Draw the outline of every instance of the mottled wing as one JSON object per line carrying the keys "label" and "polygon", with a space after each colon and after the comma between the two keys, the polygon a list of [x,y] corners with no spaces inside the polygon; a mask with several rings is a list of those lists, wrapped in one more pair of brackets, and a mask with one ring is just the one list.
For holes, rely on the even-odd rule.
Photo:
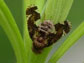
{"label": "mottled wing", "polygon": [[66,20],[65,22],[64,20],[64,29],[65,33],[68,33],[70,31],[71,27],[71,23],[70,22]]}
{"label": "mottled wing", "polygon": [[35,20],[36,22],[39,18],[40,20],[40,14],[35,11],[37,9],[36,5],[35,7],[29,8],[26,10],[26,14],[28,19],[27,21],[29,34],[30,34],[31,39],[33,39],[33,36],[38,29],[38,28],[35,23]]}
{"label": "mottled wing", "polygon": [[53,33],[49,34],[48,39],[48,46],[49,46],[56,42],[62,37],[63,31],[63,25],[59,23],[55,25],[55,27],[56,33]]}

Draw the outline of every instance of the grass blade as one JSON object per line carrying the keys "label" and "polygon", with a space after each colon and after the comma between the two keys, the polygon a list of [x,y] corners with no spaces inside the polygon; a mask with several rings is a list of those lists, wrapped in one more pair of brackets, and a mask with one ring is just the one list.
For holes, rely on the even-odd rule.
{"label": "grass blade", "polygon": [[59,15],[62,9],[62,1],[64,0],[55,0],[51,1],[53,0],[48,0],[47,3],[45,13],[45,19],[52,20],[54,24],[55,23],[56,24],[58,20]]}
{"label": "grass blade", "polygon": [[26,4],[25,5],[24,0],[4,0],[6,4],[10,10],[13,16],[18,27],[20,31],[22,36],[23,36],[24,29],[23,31],[24,27],[24,25],[25,17],[24,19],[25,13],[24,15],[25,11],[25,8],[24,8]]}
{"label": "grass blade", "polygon": [[10,41],[11,44],[14,50],[16,56],[17,62],[18,63],[26,63],[27,58],[26,57],[25,49],[24,48],[24,44],[19,30],[15,22],[15,21],[10,12],[3,0],[0,0],[0,26],[2,27]]}
{"label": "grass blade", "polygon": [[43,19],[47,19],[53,21],[54,25],[55,24],[58,22],[64,21],[66,18],[72,5],[73,1],[74,0],[55,0],[51,1],[53,0],[48,0],[47,3],[45,13],[45,18]]}
{"label": "grass blade", "polygon": [[61,22],[65,20],[66,20],[66,19],[68,15],[72,5],[74,0],[63,0],[62,6],[63,4],[62,9],[60,13],[61,14],[59,18],[58,17],[59,22]]}

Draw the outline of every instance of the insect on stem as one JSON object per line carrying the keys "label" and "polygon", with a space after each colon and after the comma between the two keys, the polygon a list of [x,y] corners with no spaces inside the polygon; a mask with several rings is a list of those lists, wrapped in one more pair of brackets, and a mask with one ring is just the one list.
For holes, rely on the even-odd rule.
{"label": "insect on stem", "polygon": [[[34,7],[27,8],[26,12],[27,18],[29,15],[29,19],[27,20],[28,28],[29,33],[31,38],[33,42],[33,44],[31,45],[33,45],[32,49],[34,53],[41,53],[43,49],[50,46],[54,43],[58,41],[56,40],[59,40],[62,36],[65,32],[66,34],[70,31],[71,27],[68,21],[66,21],[68,20],[64,21],[64,24],[58,23],[54,25],[52,22],[53,21],[48,20],[44,20],[39,26],[36,26],[35,22],[39,19],[40,19],[40,13],[36,12],[37,8],[38,10],[37,6],[32,6]],[[54,30],[55,30],[55,32],[51,32]]]}

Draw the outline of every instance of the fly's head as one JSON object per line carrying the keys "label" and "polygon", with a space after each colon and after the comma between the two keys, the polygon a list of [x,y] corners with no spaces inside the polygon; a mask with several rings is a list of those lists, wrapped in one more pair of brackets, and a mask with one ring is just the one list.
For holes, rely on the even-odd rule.
{"label": "fly's head", "polygon": [[51,23],[53,22],[49,20],[45,20],[43,23],[42,22],[38,28],[38,30],[46,35],[51,34],[49,33],[54,33],[51,31],[55,31],[55,28],[53,23]]}

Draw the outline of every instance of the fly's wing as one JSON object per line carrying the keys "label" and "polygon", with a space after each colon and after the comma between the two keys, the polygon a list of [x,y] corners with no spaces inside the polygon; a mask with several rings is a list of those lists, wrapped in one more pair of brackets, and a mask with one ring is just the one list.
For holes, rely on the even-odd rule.
{"label": "fly's wing", "polygon": [[39,18],[40,20],[40,14],[35,11],[37,9],[34,7],[32,8],[31,8],[25,12],[27,13],[25,14],[29,15],[27,22],[28,26],[28,29],[31,39],[33,39],[33,36],[38,29],[38,28],[35,23],[35,20],[36,22]]}
{"label": "fly's wing", "polygon": [[58,41],[56,40],[59,40],[65,32],[66,34],[70,31],[71,27],[71,26],[70,22],[66,21],[64,21],[64,24],[59,24],[61,23],[56,24],[55,27],[56,34],[53,33],[49,34],[48,39],[48,46],[52,45],[54,43]]}
{"label": "fly's wing", "polygon": [[54,43],[58,41],[56,40],[58,40],[62,37],[63,31],[63,25],[59,23],[55,25],[56,34],[54,33],[49,34],[48,37],[48,46],[52,45]]}
{"label": "fly's wing", "polygon": [[38,9],[37,6],[32,6],[34,7],[30,7],[26,9],[26,15],[28,15],[33,14],[34,11]]}
{"label": "fly's wing", "polygon": [[64,30],[66,34],[69,33],[69,32],[71,28],[71,23],[70,22],[66,20],[65,22],[64,20]]}

